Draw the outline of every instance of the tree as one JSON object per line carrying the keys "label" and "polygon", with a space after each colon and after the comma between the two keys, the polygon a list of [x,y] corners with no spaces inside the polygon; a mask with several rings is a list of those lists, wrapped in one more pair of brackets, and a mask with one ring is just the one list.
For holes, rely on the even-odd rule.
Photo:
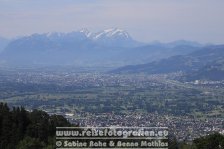
{"label": "tree", "polygon": [[25,137],[24,139],[20,141],[16,148],[17,149],[41,149],[46,145],[38,139],[29,137]]}
{"label": "tree", "polygon": [[49,115],[45,112],[38,110],[34,110],[31,112],[27,112],[22,106],[21,108],[17,107],[17,108],[13,107],[11,111],[7,105],[7,104],[0,103],[0,149],[14,149],[16,145],[19,149],[33,148],[32,149],[46,148],[49,149],[54,148],[56,127],[67,127],[72,125],[62,116],[55,115],[51,116]]}
{"label": "tree", "polygon": [[218,133],[214,133],[216,134],[208,135],[209,136],[199,138],[194,140],[194,143],[198,149],[224,149],[224,136]]}

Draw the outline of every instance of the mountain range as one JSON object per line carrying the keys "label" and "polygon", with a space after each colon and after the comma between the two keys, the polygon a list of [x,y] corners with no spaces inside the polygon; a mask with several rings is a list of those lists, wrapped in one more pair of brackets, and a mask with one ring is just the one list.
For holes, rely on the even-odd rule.
{"label": "mountain range", "polygon": [[85,29],[80,30],[67,33],[61,33],[55,32],[51,33],[35,34],[30,35],[11,40],[0,38],[0,66],[67,66],[90,67],[117,67],[109,73],[143,73],[152,74],[169,73],[181,71],[185,74],[184,79],[187,80],[203,79],[218,80],[224,80],[224,59],[223,61],[224,53],[224,45],[204,45],[191,41],[180,40],[168,43],[155,42],[147,43],[140,42],[133,39],[127,31],[116,28],[112,28],[101,31],[95,33]]}
{"label": "mountain range", "polygon": [[224,45],[212,45],[214,46],[209,46],[201,47],[200,49],[185,55],[178,55],[172,56],[168,58],[144,64],[136,65],[131,65],[118,68],[110,72],[113,73],[141,73],[156,74],[167,73],[178,72],[180,71],[185,73],[186,74],[184,79],[190,81],[199,79],[212,80],[224,80]]}
{"label": "mountain range", "polygon": [[61,33],[53,32],[55,33],[34,34],[16,39],[8,43],[0,55],[0,65],[27,66],[59,66],[91,66],[118,67],[128,65],[133,65],[147,63],[156,61],[176,55],[185,55],[200,49],[203,45],[193,42],[181,40],[169,43],[163,43],[157,42],[149,43],[145,43],[134,40],[127,31],[117,28],[108,29],[94,33],[84,29],[77,31],[66,33]]}

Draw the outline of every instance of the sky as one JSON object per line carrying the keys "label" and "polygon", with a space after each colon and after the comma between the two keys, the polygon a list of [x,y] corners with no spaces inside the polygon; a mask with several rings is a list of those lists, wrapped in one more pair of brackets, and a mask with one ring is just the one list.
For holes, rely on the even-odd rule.
{"label": "sky", "polygon": [[181,39],[196,41],[203,43],[224,43],[224,0],[0,0],[0,36],[10,38],[38,33],[53,32],[69,32],[79,30],[83,28],[87,28],[91,31],[95,32],[109,28],[120,28],[126,30],[134,39],[145,42],[157,41],[168,42]]}

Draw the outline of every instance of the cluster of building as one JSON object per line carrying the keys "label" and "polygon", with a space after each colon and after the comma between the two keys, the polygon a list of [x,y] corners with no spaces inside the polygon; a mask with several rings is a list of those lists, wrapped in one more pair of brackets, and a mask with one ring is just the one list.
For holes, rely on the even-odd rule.
{"label": "cluster of building", "polygon": [[85,126],[94,127],[119,126],[134,127],[168,127],[169,129],[169,133],[172,134],[179,140],[191,141],[196,138],[210,134],[216,132],[224,134],[224,119],[218,118],[200,119],[190,116],[178,116],[178,117],[171,115],[161,115],[154,113],[134,113],[122,114],[106,113],[97,115],[97,114],[86,113],[82,112],[84,113],[75,114],[75,116],[70,114],[65,114],[65,118],[66,117],[73,123],[81,125],[79,126],[87,127]]}

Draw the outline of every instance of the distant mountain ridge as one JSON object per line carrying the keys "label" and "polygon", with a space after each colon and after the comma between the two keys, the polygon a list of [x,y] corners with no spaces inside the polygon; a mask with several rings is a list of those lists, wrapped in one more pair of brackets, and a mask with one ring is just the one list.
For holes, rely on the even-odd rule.
{"label": "distant mountain ridge", "polygon": [[94,33],[89,31],[88,29],[84,28],[85,29],[81,29],[81,30],[68,33],[56,33],[58,32],[42,34],[44,37],[44,35],[47,37],[52,40],[65,38],[64,39],[66,40],[71,39],[76,40],[80,40],[80,41],[84,40],[88,40],[101,45],[107,46],[130,47],[142,45],[142,43],[136,41],[132,39],[132,38],[127,31],[121,29],[115,28],[108,29],[98,32]]}
{"label": "distant mountain ridge", "polygon": [[66,33],[56,33],[33,34],[29,36],[22,37],[12,41],[8,44],[4,50],[0,55],[0,63],[6,65],[14,65],[19,66],[34,65],[49,66],[56,65],[65,66],[70,65],[83,67],[84,66],[96,66],[117,67],[126,65],[131,64],[138,64],[150,62],[155,61],[172,56],[177,55],[185,55],[190,53],[199,49],[203,46],[195,42],[186,41],[182,40],[169,43],[154,43],[148,44],[137,41],[133,39],[127,31],[121,29],[115,28],[111,28],[99,32],[93,33],[86,29],[80,29],[82,30]]}
{"label": "distant mountain ridge", "polygon": [[11,40],[1,37],[0,38],[0,53],[3,51],[10,41]]}
{"label": "distant mountain ridge", "polygon": [[189,80],[196,79],[200,79],[205,78],[203,79],[217,80],[224,79],[224,45],[218,45],[214,46],[207,46],[186,55],[178,55],[170,57],[169,58],[144,64],[138,65],[133,65],[121,67],[110,72],[115,73],[148,73],[150,74],[169,73],[181,71],[187,73],[186,79]]}
{"label": "distant mountain ridge", "polygon": [[215,61],[208,64],[194,72],[189,73],[185,76],[185,80],[189,81],[200,80],[211,80],[215,81],[224,80],[224,59],[220,59],[220,60]]}

